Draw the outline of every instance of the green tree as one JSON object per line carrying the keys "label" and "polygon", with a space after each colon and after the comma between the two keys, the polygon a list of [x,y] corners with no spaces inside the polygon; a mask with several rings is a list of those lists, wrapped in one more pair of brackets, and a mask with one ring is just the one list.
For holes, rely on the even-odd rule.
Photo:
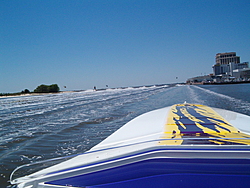
{"label": "green tree", "polygon": [[44,93],[55,92],[59,92],[60,90],[60,89],[57,84],[47,85],[41,84],[43,85],[38,86],[34,91],[36,93]]}
{"label": "green tree", "polygon": [[33,91],[36,93],[48,93],[49,91],[48,86],[43,84],[39,86]]}
{"label": "green tree", "polygon": [[49,86],[49,92],[59,92],[60,89],[58,85],[57,84],[53,84]]}
{"label": "green tree", "polygon": [[31,92],[27,89],[25,89],[25,90],[20,93],[29,93]]}

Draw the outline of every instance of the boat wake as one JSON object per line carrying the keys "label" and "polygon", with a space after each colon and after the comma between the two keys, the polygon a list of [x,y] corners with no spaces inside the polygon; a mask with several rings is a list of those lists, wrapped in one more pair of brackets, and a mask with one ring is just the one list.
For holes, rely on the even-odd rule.
{"label": "boat wake", "polygon": [[[239,99],[226,95],[209,90],[198,86],[193,86],[188,88],[193,88],[192,91],[194,93],[199,93],[199,97],[197,94],[196,98],[201,98],[204,96],[207,97],[206,98],[202,100],[200,99],[199,102],[200,104],[204,104],[212,106],[219,108],[222,108],[228,110],[234,111],[248,115],[250,115],[250,103],[241,99]],[[195,92],[195,90],[199,90],[201,92]],[[202,93],[206,93],[204,95]],[[210,104],[212,103],[213,105]]]}

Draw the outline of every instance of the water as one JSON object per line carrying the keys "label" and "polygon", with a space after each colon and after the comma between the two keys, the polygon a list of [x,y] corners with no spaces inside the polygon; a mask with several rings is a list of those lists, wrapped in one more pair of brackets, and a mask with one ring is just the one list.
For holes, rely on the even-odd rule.
{"label": "water", "polygon": [[148,111],[184,102],[202,104],[234,111],[250,115],[250,84],[241,84],[237,85],[215,85],[193,86],[161,86],[119,89],[112,89],[96,92],[89,90],[90,91],[46,95],[18,97],[0,98],[0,187],[5,187],[9,185],[8,182],[10,173],[18,166],[32,162],[63,156],[82,153],[100,142],[130,120],[139,115]]}

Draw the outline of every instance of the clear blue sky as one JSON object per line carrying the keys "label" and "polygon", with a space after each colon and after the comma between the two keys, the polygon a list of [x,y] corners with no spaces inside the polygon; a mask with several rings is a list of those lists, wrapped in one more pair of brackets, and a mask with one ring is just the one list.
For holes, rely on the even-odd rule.
{"label": "clear blue sky", "polygon": [[112,87],[145,85],[166,83],[185,82],[188,78],[204,74],[212,73],[212,66],[214,62],[215,53],[235,51],[241,58],[241,62],[250,60],[250,0],[136,0],[1,0],[0,5],[0,93],[13,92],[19,92],[27,88],[32,92],[39,84],[58,84],[62,91],[66,85],[68,90],[91,89],[95,86],[99,88]]}

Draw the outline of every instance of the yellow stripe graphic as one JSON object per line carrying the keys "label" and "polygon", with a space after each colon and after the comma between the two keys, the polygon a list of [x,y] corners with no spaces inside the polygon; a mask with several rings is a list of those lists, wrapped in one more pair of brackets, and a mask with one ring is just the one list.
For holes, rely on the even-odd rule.
{"label": "yellow stripe graphic", "polygon": [[[162,145],[181,145],[183,141],[182,139],[181,141],[181,136],[179,128],[174,119],[178,120],[177,121],[181,118],[180,117],[176,115],[177,109],[176,110],[175,106],[172,106],[169,112],[166,124],[165,123],[165,127],[164,136],[160,138],[163,139],[171,139],[169,140],[160,141],[159,144]],[[185,125],[181,124],[183,126],[186,128]]]}
{"label": "yellow stripe graphic", "polygon": [[[197,144],[220,145],[233,145],[237,144],[250,145],[250,136],[246,134],[242,133],[228,122],[212,109],[208,107],[203,105],[189,104],[178,104],[172,106],[169,112],[167,120],[164,129],[164,133],[161,139],[169,139],[158,142],[161,145],[170,145],[193,144]],[[200,140],[196,140],[191,138],[200,138]]]}

